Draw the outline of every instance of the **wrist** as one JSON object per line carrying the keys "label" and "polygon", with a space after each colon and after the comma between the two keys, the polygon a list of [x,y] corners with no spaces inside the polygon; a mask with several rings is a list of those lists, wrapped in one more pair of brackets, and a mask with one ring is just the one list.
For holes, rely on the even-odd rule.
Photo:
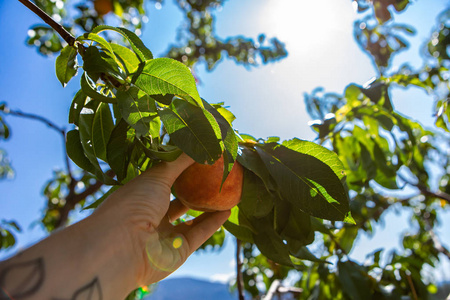
{"label": "wrist", "polygon": [[115,286],[116,291],[111,294],[111,298],[105,297],[105,299],[116,299],[118,294],[125,296],[139,285],[139,271],[142,260],[136,248],[136,241],[133,228],[123,220],[117,219],[112,215],[95,213],[73,226],[77,226],[76,230],[83,236],[82,240],[86,247],[86,251],[84,255],[92,257],[88,259],[96,262],[88,267],[94,272],[98,272],[99,279],[104,286]]}

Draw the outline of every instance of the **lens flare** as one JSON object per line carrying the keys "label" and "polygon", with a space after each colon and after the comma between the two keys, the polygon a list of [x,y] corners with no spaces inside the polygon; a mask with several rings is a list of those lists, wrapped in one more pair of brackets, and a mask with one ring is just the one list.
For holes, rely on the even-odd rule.
{"label": "lens flare", "polygon": [[178,249],[182,246],[183,242],[182,236],[174,235],[160,235],[157,231],[150,236],[146,246],[147,257],[152,266],[157,270],[168,272],[174,271],[181,263],[181,255]]}
{"label": "lens flare", "polygon": [[172,246],[173,244],[173,248],[177,249],[181,247],[183,243],[183,241],[181,237],[176,237],[173,241]]}

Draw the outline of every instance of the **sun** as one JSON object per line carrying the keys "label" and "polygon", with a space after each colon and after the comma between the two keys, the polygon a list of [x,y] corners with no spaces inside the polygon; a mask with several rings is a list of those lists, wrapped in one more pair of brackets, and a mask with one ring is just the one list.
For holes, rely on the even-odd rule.
{"label": "sun", "polygon": [[286,43],[288,51],[294,49],[314,49],[314,47],[322,47],[329,43],[337,31],[342,31],[347,24],[343,22],[347,21],[341,16],[346,12],[351,11],[351,3],[347,6],[341,1],[307,0],[268,0],[260,18],[261,26],[269,29],[270,33]]}

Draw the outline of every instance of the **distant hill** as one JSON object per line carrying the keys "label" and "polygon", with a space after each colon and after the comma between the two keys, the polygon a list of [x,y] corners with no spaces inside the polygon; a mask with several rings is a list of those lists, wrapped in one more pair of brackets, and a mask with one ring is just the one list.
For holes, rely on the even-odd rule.
{"label": "distant hill", "polygon": [[158,283],[153,293],[143,299],[146,300],[171,300],[178,299],[201,300],[237,300],[237,295],[230,292],[228,285],[223,283],[213,282],[190,278],[174,278],[164,280]]}

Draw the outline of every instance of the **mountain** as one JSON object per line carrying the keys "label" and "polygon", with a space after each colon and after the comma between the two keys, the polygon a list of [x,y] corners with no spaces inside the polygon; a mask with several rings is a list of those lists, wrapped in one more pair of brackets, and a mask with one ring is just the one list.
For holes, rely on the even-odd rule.
{"label": "mountain", "polygon": [[201,300],[236,300],[237,296],[236,293],[231,293],[227,284],[190,278],[175,278],[171,279],[167,279],[162,281],[157,284],[152,294],[144,298],[144,300],[169,300],[178,299]]}

